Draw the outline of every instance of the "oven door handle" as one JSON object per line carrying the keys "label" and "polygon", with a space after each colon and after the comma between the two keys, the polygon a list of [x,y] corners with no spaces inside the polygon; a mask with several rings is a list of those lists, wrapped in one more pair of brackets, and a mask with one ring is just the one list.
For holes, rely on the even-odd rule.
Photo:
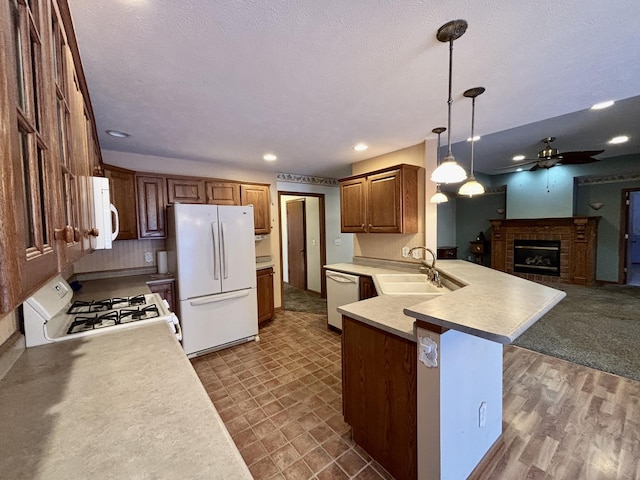
{"label": "oven door handle", "polygon": [[179,320],[175,314],[176,313],[171,313],[170,317],[168,322],[170,326],[173,326],[174,332],[178,340],[178,341],[182,341],[182,332]]}

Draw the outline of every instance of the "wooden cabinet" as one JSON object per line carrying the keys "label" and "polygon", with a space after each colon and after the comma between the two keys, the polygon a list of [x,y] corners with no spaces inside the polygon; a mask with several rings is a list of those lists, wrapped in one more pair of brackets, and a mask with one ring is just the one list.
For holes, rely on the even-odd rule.
{"label": "wooden cabinet", "polygon": [[206,202],[210,204],[223,205],[240,205],[240,184],[231,182],[217,181],[208,181],[205,183],[206,193]]}
{"label": "wooden cabinet", "polygon": [[92,226],[89,182],[87,178],[95,173],[100,157],[92,111],[75,41],[67,1],[31,0],[0,3],[0,126],[0,246],[0,313],[11,311],[29,295],[51,277],[78,259],[91,248],[88,234]]}
{"label": "wooden cabinet", "polygon": [[457,259],[457,246],[443,246],[437,248],[437,259]]}
{"label": "wooden cabinet", "polygon": [[342,373],[343,411],[345,420],[352,428],[352,439],[388,471],[396,479],[417,479],[417,352],[416,343],[343,316],[342,345]]}
{"label": "wooden cabinet", "polygon": [[136,182],[135,172],[117,167],[105,165],[104,170],[105,177],[109,178],[110,194],[111,201],[118,211],[119,216],[120,230],[116,240],[138,239],[136,205],[136,196],[135,194]]}
{"label": "wooden cabinet", "polygon": [[205,203],[206,196],[205,191],[205,181],[201,179],[192,178],[170,177],[167,180],[168,203],[172,204],[176,202],[185,203],[193,203],[198,204]]}
{"label": "wooden cabinet", "polygon": [[157,293],[164,299],[169,303],[169,307],[171,311],[176,311],[175,296],[175,282],[173,279],[169,279],[165,281],[156,282],[147,284],[152,293]]}
{"label": "wooden cabinet", "polygon": [[372,278],[368,276],[359,276],[359,299],[362,300],[370,298],[377,296],[377,292]]}
{"label": "wooden cabinet", "polygon": [[270,207],[270,186],[261,184],[242,184],[240,188],[241,205],[253,205],[254,209],[254,224],[255,234],[271,234]]}
{"label": "wooden cabinet", "polygon": [[340,180],[341,206],[341,231],[345,233],[418,233],[418,174],[420,167],[403,164],[394,167]]}
{"label": "wooden cabinet", "polygon": [[258,323],[259,325],[273,318],[274,312],[274,297],[273,278],[274,272],[272,267],[257,270],[257,292],[258,314]]}
{"label": "wooden cabinet", "polygon": [[165,208],[166,206],[165,183],[165,179],[162,177],[146,176],[137,176],[137,186],[138,216],[138,224],[139,238],[166,238]]}

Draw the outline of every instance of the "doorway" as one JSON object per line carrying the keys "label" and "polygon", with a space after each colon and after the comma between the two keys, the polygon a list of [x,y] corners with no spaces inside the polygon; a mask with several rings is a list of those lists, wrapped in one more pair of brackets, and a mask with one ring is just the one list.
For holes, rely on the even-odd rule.
{"label": "doorway", "polygon": [[623,196],[622,223],[624,227],[621,242],[622,246],[621,253],[621,257],[623,264],[623,283],[634,286],[640,286],[640,189],[626,189],[622,191]]}
{"label": "doorway", "polygon": [[300,305],[314,305],[323,303],[326,296],[326,280],[323,274],[323,267],[326,263],[325,202],[324,194],[301,192],[288,192],[280,191],[278,195],[280,224],[282,288],[282,304],[287,310],[287,305],[293,302],[287,302],[287,296],[301,298]]}

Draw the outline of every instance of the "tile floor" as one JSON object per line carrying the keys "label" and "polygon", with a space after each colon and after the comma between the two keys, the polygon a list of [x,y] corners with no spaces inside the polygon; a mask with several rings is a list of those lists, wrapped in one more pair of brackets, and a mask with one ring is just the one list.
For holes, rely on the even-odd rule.
{"label": "tile floor", "polygon": [[236,444],[255,479],[321,480],[332,479],[392,479],[390,475],[351,440],[350,427],[344,423],[342,415],[340,335],[326,329],[326,315],[282,311],[271,322],[260,330],[260,341],[247,343],[193,359],[192,364]]}

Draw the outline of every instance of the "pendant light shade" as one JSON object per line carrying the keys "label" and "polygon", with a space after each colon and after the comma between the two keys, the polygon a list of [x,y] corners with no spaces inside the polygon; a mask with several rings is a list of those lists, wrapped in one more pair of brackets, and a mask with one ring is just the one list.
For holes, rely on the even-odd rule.
{"label": "pendant light shade", "polygon": [[466,20],[453,20],[443,25],[438,29],[437,38],[440,42],[449,42],[449,69],[448,92],[448,146],[447,153],[442,164],[435,169],[431,176],[431,180],[439,184],[458,183],[466,179],[467,175],[463,168],[457,163],[451,151],[451,116],[452,94],[452,86],[453,42],[464,34],[468,26]]}
{"label": "pendant light shade", "polygon": [[[436,203],[436,204],[448,202],[448,198],[445,194],[441,192],[439,182],[436,186],[436,191],[434,195],[430,199],[430,203]],[[440,137],[443,132],[446,131],[446,127],[438,127],[434,129],[433,128],[432,132],[437,134],[438,138],[437,149],[437,168],[440,164]]]}
{"label": "pendant light shade", "polygon": [[485,91],[485,88],[481,87],[477,87],[468,90],[463,93],[464,96],[472,99],[471,133],[471,151],[470,174],[469,180],[460,187],[458,194],[472,197],[475,195],[480,195],[485,193],[484,187],[474,178],[474,147],[475,141],[474,130],[475,108],[475,99]]}

